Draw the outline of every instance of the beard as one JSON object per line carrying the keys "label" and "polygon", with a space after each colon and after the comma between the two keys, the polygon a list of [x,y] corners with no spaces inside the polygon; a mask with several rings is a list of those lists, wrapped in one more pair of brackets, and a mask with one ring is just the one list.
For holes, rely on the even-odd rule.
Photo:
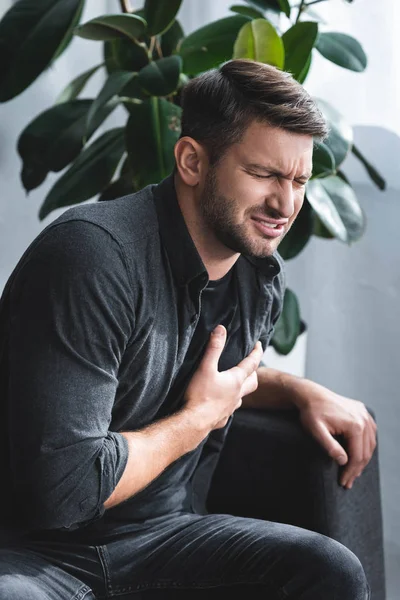
{"label": "beard", "polygon": [[253,214],[269,216],[265,214],[265,206],[256,206],[248,208],[245,212],[243,224],[238,222],[239,211],[235,200],[219,193],[215,169],[211,168],[207,174],[200,205],[203,219],[206,225],[220,242],[235,252],[256,258],[264,258],[272,255],[281,241],[283,236],[279,240],[252,234],[247,230],[246,225]]}

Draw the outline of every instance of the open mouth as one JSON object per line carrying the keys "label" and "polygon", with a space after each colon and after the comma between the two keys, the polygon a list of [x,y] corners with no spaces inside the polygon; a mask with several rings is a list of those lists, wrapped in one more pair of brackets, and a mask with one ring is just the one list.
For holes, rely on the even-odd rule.
{"label": "open mouth", "polygon": [[284,229],[284,224],[276,224],[270,223],[264,220],[260,219],[252,218],[253,221],[257,229],[266,236],[271,237],[279,237],[282,233]]}

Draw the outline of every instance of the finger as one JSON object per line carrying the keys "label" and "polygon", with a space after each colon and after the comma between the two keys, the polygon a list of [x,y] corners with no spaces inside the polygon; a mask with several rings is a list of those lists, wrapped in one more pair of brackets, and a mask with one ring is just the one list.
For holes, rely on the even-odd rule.
{"label": "finger", "polygon": [[206,349],[203,356],[202,363],[202,367],[210,370],[217,371],[218,369],[218,363],[226,342],[226,335],[227,335],[225,327],[219,324],[213,331],[210,336]]}
{"label": "finger", "polygon": [[255,391],[257,389],[258,385],[258,378],[257,373],[255,370],[250,376],[246,378],[242,386],[241,393],[242,396],[244,396]]}
{"label": "finger", "polygon": [[341,479],[342,485],[350,489],[351,489],[354,479],[362,466],[363,456],[363,430],[358,430],[351,433],[348,438],[348,447],[349,461],[345,469]]}
{"label": "finger", "polygon": [[243,382],[258,368],[263,355],[263,351],[262,347],[261,342],[258,341],[253,349],[248,356],[238,363],[239,364],[232,368],[232,370],[236,370],[241,372]]}
{"label": "finger", "polygon": [[314,424],[312,433],[325,449],[331,458],[333,459],[341,465],[345,465],[348,461],[348,457],[346,452],[342,446],[331,434],[326,426],[323,422],[318,420]]}
{"label": "finger", "polygon": [[347,485],[351,488],[356,478],[360,477],[366,466],[370,461],[376,446],[376,437],[375,432],[376,430],[375,423],[370,415],[367,415],[366,424],[364,428],[363,435],[363,455],[361,459],[361,463],[353,478],[347,481]]}

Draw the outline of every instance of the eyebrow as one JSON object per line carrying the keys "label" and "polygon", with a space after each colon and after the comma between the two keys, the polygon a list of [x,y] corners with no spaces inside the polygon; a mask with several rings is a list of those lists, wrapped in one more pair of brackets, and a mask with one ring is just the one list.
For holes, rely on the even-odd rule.
{"label": "eyebrow", "polygon": [[[263,171],[277,176],[286,179],[291,179],[290,177],[276,169],[272,167],[269,167],[255,163],[250,163],[244,165],[246,169]],[[298,179],[303,179],[307,180],[311,177],[311,173],[307,173],[295,178]]]}

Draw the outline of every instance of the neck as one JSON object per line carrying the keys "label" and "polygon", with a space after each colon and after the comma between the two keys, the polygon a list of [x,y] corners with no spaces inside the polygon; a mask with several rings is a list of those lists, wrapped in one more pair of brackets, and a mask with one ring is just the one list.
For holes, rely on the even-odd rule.
{"label": "neck", "polygon": [[217,280],[221,278],[231,269],[238,259],[240,254],[234,252],[220,242],[215,235],[206,224],[199,209],[199,188],[186,185],[179,176],[175,175],[175,187],[177,198],[182,214],[191,237],[202,260],[207,270],[210,280]]}

